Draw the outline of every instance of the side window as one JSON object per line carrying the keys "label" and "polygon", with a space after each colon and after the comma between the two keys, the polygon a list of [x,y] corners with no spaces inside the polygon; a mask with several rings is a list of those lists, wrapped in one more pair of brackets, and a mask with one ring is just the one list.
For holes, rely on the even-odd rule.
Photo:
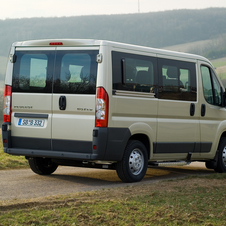
{"label": "side window", "polygon": [[213,78],[213,85],[214,91],[213,89],[214,93],[213,91],[214,96],[214,100],[216,105],[221,105],[222,102],[221,97],[221,87],[213,71],[211,69],[211,71]]}
{"label": "side window", "polygon": [[112,52],[112,59],[113,81],[113,90],[120,90],[140,92],[153,93],[155,92],[155,79],[157,66],[156,59],[152,57],[145,56],[118,52]]}
{"label": "side window", "polygon": [[54,79],[54,93],[60,93],[83,94],[96,94],[96,87],[97,67],[96,56],[98,53],[98,51],[61,51],[57,51],[56,64],[56,71]]}
{"label": "side window", "polygon": [[158,59],[159,84],[159,98],[162,99],[180,100],[185,101],[196,101],[197,97],[196,75],[195,64],[193,63],[186,62],[173,60],[163,59]]}
{"label": "side window", "polygon": [[205,66],[201,66],[201,71],[203,87],[203,91],[205,100],[210,104],[219,106],[220,104],[221,106],[221,87],[213,71],[209,67]]}
{"label": "side window", "polygon": [[36,92],[40,91],[41,92],[52,92],[52,75],[51,71],[53,70],[52,65],[51,67],[54,58],[50,56],[53,56],[51,52],[47,52],[35,51],[37,52],[30,51],[22,52],[24,51],[19,51],[17,52],[16,53],[17,59],[15,65],[14,63],[13,78],[13,86],[12,88],[14,92]]}

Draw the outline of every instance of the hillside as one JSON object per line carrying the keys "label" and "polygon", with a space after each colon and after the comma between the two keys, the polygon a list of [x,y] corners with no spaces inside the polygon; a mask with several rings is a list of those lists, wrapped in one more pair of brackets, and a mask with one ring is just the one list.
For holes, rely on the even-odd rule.
{"label": "hillside", "polygon": [[208,8],[210,9],[198,10],[176,10],[160,12],[134,14],[116,15],[86,16],[65,17],[57,18],[42,18],[20,19],[12,19],[0,20],[0,56],[8,55],[9,47],[13,41],[46,38],[85,38],[104,39],[142,45],[154,47],[161,47],[181,44],[185,43],[211,39],[220,35],[226,33],[226,8]]}
{"label": "hillside", "polygon": [[226,56],[226,33],[224,34],[222,34],[214,38],[206,40],[202,40],[193,42],[176,45],[165,47],[163,48],[166,49],[176,51],[185,52],[202,55],[212,60],[218,58],[220,58]]}
{"label": "hillside", "polygon": [[[160,48],[168,46],[181,45],[187,43],[193,43],[192,45],[187,44],[186,52],[197,53],[212,58],[224,57],[226,50],[226,8],[210,8],[201,10],[175,10],[169,11],[134,14],[116,15],[85,16],[81,16],[54,18],[41,18],[19,19],[12,19],[0,20],[0,56],[7,57],[11,44],[16,41],[49,38],[84,38],[103,39],[128,43]],[[5,58],[0,58],[0,79],[5,71]],[[201,50],[197,47],[205,46]],[[193,48],[194,43],[198,44]]]}
{"label": "hillside", "polygon": [[0,56],[0,79],[1,81],[3,76],[4,76],[6,68],[7,61],[7,57]]}

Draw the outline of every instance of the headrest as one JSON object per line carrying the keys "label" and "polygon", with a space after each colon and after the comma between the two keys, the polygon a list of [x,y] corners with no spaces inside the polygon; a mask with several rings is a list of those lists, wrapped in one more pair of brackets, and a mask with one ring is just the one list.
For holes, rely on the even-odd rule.
{"label": "headrest", "polygon": [[151,78],[149,73],[147,72],[149,71],[145,71],[141,70],[142,71],[138,71],[137,74],[136,82],[140,84],[151,84]]}
{"label": "headrest", "polygon": [[71,73],[70,72],[69,67],[62,66],[64,67],[61,68],[61,81],[69,81],[71,77]]}
{"label": "headrest", "polygon": [[177,78],[178,80],[178,72],[177,67],[171,66],[169,66],[167,70],[167,76],[170,78]]}
{"label": "headrest", "polygon": [[80,74],[80,78],[84,81],[89,81],[90,73],[90,69],[85,67],[84,66],[81,70]]}

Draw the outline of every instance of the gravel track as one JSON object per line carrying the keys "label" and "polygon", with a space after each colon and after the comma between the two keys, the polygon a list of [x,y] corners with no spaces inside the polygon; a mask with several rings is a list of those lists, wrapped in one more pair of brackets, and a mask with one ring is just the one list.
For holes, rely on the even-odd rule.
{"label": "gravel track", "polygon": [[142,184],[151,184],[162,180],[179,178],[191,175],[201,175],[214,173],[214,171],[206,169],[204,163],[197,163],[195,162],[188,166],[180,167],[174,167],[148,168],[146,176],[141,182],[137,183],[129,184],[121,182],[114,170],[91,169],[87,168],[71,167],[59,167],[55,172],[55,173],[49,176],[42,176],[34,174],[30,169],[12,170],[4,170],[0,171],[0,201],[18,199],[16,200],[44,197],[56,195],[61,195],[79,192],[110,188]]}

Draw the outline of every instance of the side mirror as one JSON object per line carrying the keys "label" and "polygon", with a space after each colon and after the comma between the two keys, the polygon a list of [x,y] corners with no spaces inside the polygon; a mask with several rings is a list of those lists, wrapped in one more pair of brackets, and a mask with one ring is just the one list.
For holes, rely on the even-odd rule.
{"label": "side mirror", "polygon": [[221,88],[221,106],[224,107],[226,106],[226,90],[225,93],[222,87]]}

